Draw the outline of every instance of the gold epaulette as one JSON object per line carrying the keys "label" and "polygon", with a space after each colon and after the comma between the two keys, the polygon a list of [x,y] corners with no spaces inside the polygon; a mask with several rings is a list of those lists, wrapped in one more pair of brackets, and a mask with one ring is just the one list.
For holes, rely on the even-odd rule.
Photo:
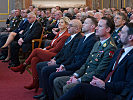
{"label": "gold epaulette", "polygon": [[115,46],[111,41],[110,40],[110,45]]}

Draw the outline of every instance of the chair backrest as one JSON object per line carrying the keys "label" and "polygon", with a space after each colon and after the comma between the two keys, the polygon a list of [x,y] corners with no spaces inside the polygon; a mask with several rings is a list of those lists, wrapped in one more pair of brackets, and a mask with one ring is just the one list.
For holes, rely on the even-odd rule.
{"label": "chair backrest", "polygon": [[41,46],[42,40],[44,33],[43,35],[44,31],[44,26],[42,32],[40,39],[33,39],[32,42],[32,51],[36,48],[34,46],[35,42],[39,42],[38,47],[39,49]]}

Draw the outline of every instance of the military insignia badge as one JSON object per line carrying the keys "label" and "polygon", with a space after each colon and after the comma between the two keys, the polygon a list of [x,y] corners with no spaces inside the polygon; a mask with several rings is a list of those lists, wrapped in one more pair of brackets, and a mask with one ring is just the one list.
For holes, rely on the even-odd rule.
{"label": "military insignia badge", "polygon": [[95,60],[96,61],[98,61],[97,57]]}
{"label": "military insignia badge", "polygon": [[104,42],[103,47],[106,47],[108,45],[105,43]]}
{"label": "military insignia badge", "polygon": [[117,36],[114,37],[115,39],[119,37]]}
{"label": "military insignia badge", "polygon": [[99,51],[99,53],[103,53],[105,51]]}
{"label": "military insignia badge", "polygon": [[110,43],[113,47],[115,45],[110,41]]}
{"label": "military insignia badge", "polygon": [[109,54],[109,58],[112,58],[114,54],[114,51],[110,51]]}

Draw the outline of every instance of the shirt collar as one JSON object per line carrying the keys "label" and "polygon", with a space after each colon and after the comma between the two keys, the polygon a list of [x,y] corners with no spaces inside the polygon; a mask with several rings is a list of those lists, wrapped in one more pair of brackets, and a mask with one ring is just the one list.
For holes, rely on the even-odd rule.
{"label": "shirt collar", "polygon": [[94,32],[90,32],[92,33],[85,34],[86,38],[93,34],[94,34]]}
{"label": "shirt collar", "polygon": [[73,34],[72,36],[71,34],[71,38],[72,40],[75,36],[76,35],[78,34]]}
{"label": "shirt collar", "polygon": [[30,28],[32,27],[35,22],[34,20],[33,24],[32,22]]}
{"label": "shirt collar", "polygon": [[131,51],[129,50],[133,49],[133,46],[129,46],[131,47],[122,48],[125,50],[125,53]]}
{"label": "shirt collar", "polygon": [[102,41],[99,42],[103,45],[110,37]]}
{"label": "shirt collar", "polygon": [[65,30],[61,32],[60,31],[59,36],[60,36],[67,31]]}

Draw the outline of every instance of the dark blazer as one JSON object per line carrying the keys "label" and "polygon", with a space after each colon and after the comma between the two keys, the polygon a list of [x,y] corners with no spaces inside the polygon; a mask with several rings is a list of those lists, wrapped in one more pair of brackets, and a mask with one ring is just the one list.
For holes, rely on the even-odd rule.
{"label": "dark blazer", "polygon": [[[69,57],[73,54],[77,47],[80,40],[82,36],[81,33],[80,33],[76,34],[76,36],[66,45],[64,45],[60,52],[55,56],[56,60],[56,63],[59,64],[60,64],[68,59],[68,57]],[[66,39],[66,41],[67,41],[67,40]]]}
{"label": "dark blazer", "polygon": [[22,48],[23,52],[27,52],[30,48],[31,50],[31,44],[32,46],[31,42],[32,44],[32,39],[39,39],[42,33],[42,27],[40,23],[36,20],[31,28],[30,29],[30,24],[24,33],[23,32],[24,35],[20,38],[22,38],[24,42],[23,41]]}
{"label": "dark blazer", "polygon": [[16,16],[18,17],[13,17],[10,21],[9,25],[10,29],[10,32],[16,29],[18,26],[21,20],[21,16]]}
{"label": "dark blazer", "polygon": [[20,24],[19,24],[18,28],[17,28],[12,32],[18,33],[22,30],[25,30],[29,24],[28,20],[26,18],[25,20],[21,20]]}
{"label": "dark blazer", "polygon": [[[105,85],[105,89],[108,93],[112,93],[117,95],[121,93],[123,93],[121,92],[127,88],[130,88],[131,83],[130,85],[130,83],[133,79],[133,60],[132,62],[133,56],[133,48],[122,60],[117,66],[114,73],[113,74],[111,78],[111,82],[106,82]],[[116,51],[116,52],[109,66],[108,67],[108,68],[105,72],[100,78],[103,80],[105,80],[110,71],[111,71],[114,64],[116,60],[120,50]]]}
{"label": "dark blazer", "polygon": [[47,35],[47,39],[52,39],[56,36],[55,35],[52,31],[53,28],[58,28],[57,21],[55,19],[51,19],[53,20],[51,21],[48,20],[46,24],[45,31]]}
{"label": "dark blazer", "polygon": [[99,39],[95,37],[95,34],[93,34],[89,36],[84,42],[83,44],[84,37],[81,39],[79,43],[77,48],[76,49],[76,50],[72,56],[71,56],[64,62],[61,64],[65,65],[65,69],[71,71],[75,71],[79,69],[85,62],[89,55],[95,43],[95,42]]}
{"label": "dark blazer", "polygon": [[118,30],[113,32],[111,36],[113,39],[117,47],[120,48],[122,47],[122,44],[120,40],[120,36],[118,35],[119,31],[120,33],[121,31],[123,27],[123,26],[118,29]]}

